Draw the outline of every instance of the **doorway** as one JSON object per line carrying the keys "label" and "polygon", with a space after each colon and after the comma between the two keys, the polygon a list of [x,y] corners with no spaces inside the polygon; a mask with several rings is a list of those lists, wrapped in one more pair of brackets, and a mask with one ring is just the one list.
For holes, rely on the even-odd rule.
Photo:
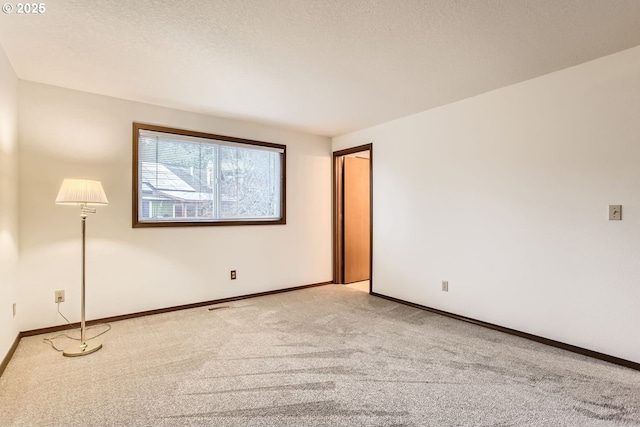
{"label": "doorway", "polygon": [[373,155],[372,144],[367,144],[333,153],[333,216],[334,234],[333,239],[334,271],[334,284],[344,284],[369,281],[369,293],[372,293],[372,261],[373,245],[372,201]]}

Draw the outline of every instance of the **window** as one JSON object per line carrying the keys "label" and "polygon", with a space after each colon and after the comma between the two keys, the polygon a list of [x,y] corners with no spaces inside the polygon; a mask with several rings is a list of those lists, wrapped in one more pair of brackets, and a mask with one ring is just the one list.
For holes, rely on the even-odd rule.
{"label": "window", "polygon": [[168,226],[286,224],[285,195],[286,146],[270,143],[134,123],[133,124],[133,227]]}

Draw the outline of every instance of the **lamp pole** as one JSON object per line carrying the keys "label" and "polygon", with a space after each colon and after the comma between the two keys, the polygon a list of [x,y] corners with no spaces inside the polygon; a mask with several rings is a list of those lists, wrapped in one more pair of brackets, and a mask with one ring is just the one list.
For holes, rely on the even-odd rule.
{"label": "lamp pole", "polygon": [[74,345],[64,350],[63,355],[70,357],[81,356],[90,354],[102,348],[102,343],[95,343],[87,344],[86,339],[85,314],[85,293],[86,271],[86,222],[87,214],[96,210],[94,209],[86,207],[86,204],[80,204],[81,211],[82,237],[82,272],[81,295],[81,332],[80,345],[78,346]]}
{"label": "lamp pole", "polygon": [[80,346],[86,348],[86,330],[85,326],[86,312],[85,294],[86,284],[86,222],[87,214],[83,212],[81,215],[82,231],[82,275],[81,298],[81,342]]}

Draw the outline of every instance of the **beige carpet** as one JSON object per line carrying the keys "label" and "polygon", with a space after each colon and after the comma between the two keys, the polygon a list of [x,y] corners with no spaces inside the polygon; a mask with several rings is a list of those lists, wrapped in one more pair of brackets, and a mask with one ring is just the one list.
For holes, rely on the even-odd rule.
{"label": "beige carpet", "polygon": [[363,292],[369,292],[370,284],[370,283],[367,279],[366,281],[354,282],[355,283],[346,284],[345,286],[349,287],[349,288]]}
{"label": "beige carpet", "polygon": [[[228,303],[218,310],[194,309],[112,323],[112,330],[100,337],[105,347],[93,355],[67,359],[42,341],[42,336],[23,339],[0,381],[0,426],[457,426],[640,426],[640,372],[627,369],[381,299],[347,286],[332,285]],[[54,340],[61,349],[70,343],[66,338]]]}

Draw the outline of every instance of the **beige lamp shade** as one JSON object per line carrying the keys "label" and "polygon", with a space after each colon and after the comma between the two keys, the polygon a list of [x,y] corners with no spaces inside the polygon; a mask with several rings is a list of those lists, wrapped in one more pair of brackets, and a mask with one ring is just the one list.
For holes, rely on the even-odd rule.
{"label": "beige lamp shade", "polygon": [[108,200],[100,181],[83,179],[64,179],[55,202],[58,204],[74,204],[97,205],[108,205]]}

